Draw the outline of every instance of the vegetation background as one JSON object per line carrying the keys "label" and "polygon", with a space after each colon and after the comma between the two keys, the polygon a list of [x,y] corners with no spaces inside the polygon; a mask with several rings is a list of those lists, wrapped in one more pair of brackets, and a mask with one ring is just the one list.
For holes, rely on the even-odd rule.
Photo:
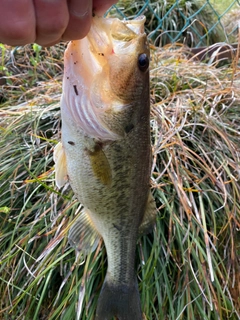
{"label": "vegetation background", "polygon": [[[156,226],[152,233],[138,240],[136,267],[145,319],[158,320],[197,320],[240,319],[240,114],[240,79],[238,59],[220,62],[212,58],[205,62],[187,59],[182,45],[171,45],[167,36],[157,43],[157,37],[149,37],[151,42],[151,125],[153,160],[151,184],[158,209]],[[64,319],[93,319],[98,296],[104,279],[107,264],[104,245],[100,243],[96,251],[87,257],[77,256],[66,240],[68,231],[81,209],[68,185],[61,190],[57,190],[54,180],[53,148],[60,139],[61,130],[59,106],[63,68],[63,57],[65,43],[49,48],[42,48],[36,44],[13,48],[0,44],[0,193],[0,319],[12,320],[19,319],[43,320]],[[238,24],[240,12],[237,3],[224,18],[224,30]],[[117,5],[125,15],[131,16],[141,9],[141,1],[136,7],[131,1],[123,0]],[[189,16],[205,1],[192,1],[192,8],[187,1],[179,1],[183,12]],[[199,28],[198,32],[204,37],[208,24],[215,15],[209,20],[209,6],[197,18],[206,28]],[[211,2],[220,16],[232,1],[215,1]],[[149,35],[157,23],[151,11],[145,11],[148,22],[146,26]],[[173,11],[172,16],[167,17],[170,30],[174,30],[179,11]],[[161,14],[164,7],[159,7],[159,1],[150,1],[154,13]],[[226,36],[221,29],[212,36],[210,44]],[[231,40],[239,42],[238,32],[233,32]],[[170,7],[176,1],[164,1],[165,5]],[[119,9],[113,9],[110,15],[119,15]],[[194,35],[193,29],[187,30]]]}

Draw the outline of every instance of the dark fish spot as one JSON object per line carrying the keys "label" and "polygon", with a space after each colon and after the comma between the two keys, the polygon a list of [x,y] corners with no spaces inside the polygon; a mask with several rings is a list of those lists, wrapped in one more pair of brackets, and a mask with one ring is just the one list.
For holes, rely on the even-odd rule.
{"label": "dark fish spot", "polygon": [[78,93],[77,86],[75,85],[73,85],[74,90],[76,95],[78,95]]}
{"label": "dark fish spot", "polygon": [[113,227],[117,229],[119,232],[121,229],[121,227],[120,227],[113,223]]}
{"label": "dark fish spot", "polygon": [[75,61],[74,64],[75,66],[77,63],[77,61]]}
{"label": "dark fish spot", "polygon": [[115,144],[114,143],[113,148],[115,151],[115,152],[120,153],[122,153],[122,148],[119,144]]}
{"label": "dark fish spot", "polygon": [[134,128],[134,125],[132,124],[130,124],[125,127],[125,132],[128,133]]}
{"label": "dark fish spot", "polygon": [[69,79],[69,77],[66,78]]}
{"label": "dark fish spot", "polygon": [[95,153],[96,151],[100,151],[103,147],[103,143],[100,141],[99,141],[95,143],[94,149]]}
{"label": "dark fish spot", "polygon": [[98,55],[104,56],[104,53],[99,52]]}
{"label": "dark fish spot", "polygon": [[76,144],[72,141],[68,141],[68,145],[69,144],[73,146]]}

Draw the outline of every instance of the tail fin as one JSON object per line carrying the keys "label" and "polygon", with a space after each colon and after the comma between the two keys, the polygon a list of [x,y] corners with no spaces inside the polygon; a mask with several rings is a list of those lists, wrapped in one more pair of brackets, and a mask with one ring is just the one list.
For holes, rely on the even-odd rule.
{"label": "tail fin", "polygon": [[98,301],[98,302],[95,320],[111,320],[113,317],[117,317],[118,320],[143,320],[142,315],[140,303],[140,298],[137,284],[137,280],[132,286],[124,285],[125,284],[116,285],[107,280],[106,276]]}

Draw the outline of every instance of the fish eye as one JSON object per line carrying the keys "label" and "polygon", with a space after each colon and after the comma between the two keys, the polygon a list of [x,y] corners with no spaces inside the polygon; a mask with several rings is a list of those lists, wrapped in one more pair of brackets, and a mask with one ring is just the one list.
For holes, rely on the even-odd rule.
{"label": "fish eye", "polygon": [[149,65],[149,59],[147,55],[148,54],[143,53],[139,55],[138,58],[138,66],[140,70],[144,72],[145,71],[148,69]]}

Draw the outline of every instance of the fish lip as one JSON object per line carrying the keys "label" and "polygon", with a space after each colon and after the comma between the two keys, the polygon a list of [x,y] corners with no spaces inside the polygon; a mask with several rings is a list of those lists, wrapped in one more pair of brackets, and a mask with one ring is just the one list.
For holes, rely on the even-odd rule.
{"label": "fish lip", "polygon": [[132,20],[127,20],[122,22],[125,23],[130,28],[137,34],[143,34],[145,33],[144,26],[146,19],[147,18],[143,15],[141,15]]}

